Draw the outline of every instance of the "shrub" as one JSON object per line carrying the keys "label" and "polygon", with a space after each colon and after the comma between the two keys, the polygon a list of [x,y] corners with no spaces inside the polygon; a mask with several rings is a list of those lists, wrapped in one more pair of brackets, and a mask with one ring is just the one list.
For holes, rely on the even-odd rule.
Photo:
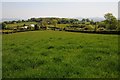
{"label": "shrub", "polygon": [[98,28],[97,31],[105,31],[107,29],[100,27],[102,28]]}
{"label": "shrub", "polygon": [[94,27],[91,25],[86,25],[84,28],[84,30],[94,30]]}

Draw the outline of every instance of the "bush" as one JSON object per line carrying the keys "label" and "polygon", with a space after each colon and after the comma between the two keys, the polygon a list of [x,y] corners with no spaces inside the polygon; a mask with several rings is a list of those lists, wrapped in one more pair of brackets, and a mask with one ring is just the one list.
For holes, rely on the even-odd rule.
{"label": "bush", "polygon": [[98,25],[98,28],[106,28],[106,24],[104,22],[100,22]]}
{"label": "bush", "polygon": [[97,31],[105,31],[107,29],[100,27],[102,28],[98,28]]}
{"label": "bush", "polygon": [[84,30],[94,30],[94,27],[91,25],[86,25],[84,28]]}

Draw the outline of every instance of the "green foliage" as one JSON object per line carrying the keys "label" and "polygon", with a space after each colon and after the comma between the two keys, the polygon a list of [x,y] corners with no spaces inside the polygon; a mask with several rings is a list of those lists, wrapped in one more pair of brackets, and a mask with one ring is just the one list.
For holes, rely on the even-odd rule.
{"label": "green foliage", "polygon": [[106,28],[106,26],[105,22],[99,22],[98,24],[98,28]]}
{"label": "green foliage", "polygon": [[83,22],[81,23],[92,22],[90,21],[94,22],[93,21],[87,18],[88,19],[83,18],[81,21]]}
{"label": "green foliage", "polygon": [[54,27],[58,27],[57,26],[58,21],[57,20],[53,20],[52,23],[54,26]]}
{"label": "green foliage", "polygon": [[111,14],[113,13],[106,13],[108,14],[104,14],[106,15],[104,16],[106,20],[105,21],[106,25],[108,30],[115,30],[117,27],[117,19],[115,18],[116,17]]}
{"label": "green foliage", "polygon": [[100,27],[96,30],[99,31],[105,31],[106,29],[102,27]]}
{"label": "green foliage", "polygon": [[[81,21],[77,19],[71,18],[58,18],[52,17],[48,18],[50,17],[46,18],[33,18],[26,20],[11,21],[7,21],[3,22],[3,27],[1,28],[11,30],[15,30],[15,32],[34,30],[39,30],[37,29],[44,30],[61,30],[59,31],[66,30],[71,30],[84,31],[82,30],[86,31],[85,30],[91,31],[89,30],[94,31],[92,30],[97,31],[97,30],[100,31],[106,31],[104,30],[113,31],[119,31],[120,29],[119,23],[120,23],[115,17],[115,16],[112,15],[112,13],[106,13],[108,14],[104,14],[106,15],[104,16],[106,20],[99,22],[94,22],[94,21],[87,18],[85,19],[84,17]],[[32,24],[36,25],[34,26],[36,27],[29,26]],[[26,26],[27,26],[27,29],[23,27]]]}
{"label": "green foliage", "polygon": [[6,29],[6,23],[2,23],[2,29]]}
{"label": "green foliage", "polygon": [[120,20],[118,20],[118,21],[117,29],[115,30],[120,31]]}
{"label": "green foliage", "polygon": [[[19,28],[24,26],[26,25],[28,26],[28,30],[31,30],[32,26],[31,28],[30,24],[36,24],[42,28],[42,27],[46,29],[44,30],[49,29],[51,28],[49,27],[53,27],[57,28],[55,27],[59,28],[64,29],[67,27],[68,29],[68,27],[72,30],[93,30],[94,27],[94,31],[96,31],[98,27],[99,29],[97,30],[102,30],[104,27],[104,30],[110,30],[108,31],[115,30],[119,30],[119,25],[118,25],[119,23],[115,17],[115,16],[112,15],[112,13],[106,13],[108,14],[104,14],[106,15],[104,16],[106,20],[99,22],[94,22],[94,21],[87,18],[85,19],[84,17],[80,22],[80,20],[72,18],[58,18],[52,17],[48,18],[50,17],[46,18],[33,18],[26,20],[10,21],[6,21],[4,22],[6,25],[2,27],[5,28],[3,27],[7,26],[7,29],[19,29]],[[55,30],[54,28],[53,30]]]}
{"label": "green foliage", "polygon": [[2,57],[3,61],[2,68],[2,77],[5,78],[116,78],[118,77],[120,72],[118,70],[119,67],[118,62],[118,36],[116,35],[109,35],[95,34],[75,33],[70,32],[50,31],[34,31],[30,32],[26,32],[4,35],[2,35],[3,42],[2,45]]}
{"label": "green foliage", "polygon": [[23,27],[24,23],[26,25],[34,24],[38,24],[35,22],[20,22],[22,23],[10,24],[6,24],[8,28],[17,28],[17,25],[19,27]]}
{"label": "green foliage", "polygon": [[86,22],[90,22],[90,21],[87,17]]}
{"label": "green foliage", "polygon": [[42,22],[40,23],[42,27],[44,27],[48,24],[46,20],[42,20],[44,21],[40,21]]}
{"label": "green foliage", "polygon": [[70,26],[70,24],[57,24],[57,27],[64,28],[68,26]]}
{"label": "green foliage", "polygon": [[36,24],[34,28],[36,29],[34,30],[39,30],[39,26]]}
{"label": "green foliage", "polygon": [[85,23],[86,21],[87,20],[83,18],[81,21]]}
{"label": "green foliage", "polygon": [[91,25],[86,25],[84,28],[84,30],[94,30],[94,27]]}

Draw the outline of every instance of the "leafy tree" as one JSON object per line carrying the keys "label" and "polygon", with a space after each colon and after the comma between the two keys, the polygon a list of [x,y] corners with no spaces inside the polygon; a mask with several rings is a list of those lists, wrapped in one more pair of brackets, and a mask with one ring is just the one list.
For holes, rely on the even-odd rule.
{"label": "leafy tree", "polygon": [[44,20],[41,21],[41,26],[43,27],[44,26],[45,27],[48,23]]}
{"label": "leafy tree", "polygon": [[39,26],[36,24],[34,28],[36,29],[34,30],[39,30]]}
{"label": "leafy tree", "polygon": [[105,22],[99,22],[98,27],[99,28],[106,28],[106,26]]}
{"label": "leafy tree", "polygon": [[95,23],[92,19],[90,22],[91,25],[95,25]]}
{"label": "leafy tree", "polygon": [[104,16],[106,20],[105,19],[106,26],[107,24],[107,29],[110,30],[115,30],[117,27],[117,19],[115,18],[116,17],[111,14],[113,13],[106,13],[108,14],[104,14],[106,15]]}
{"label": "leafy tree", "polygon": [[86,20],[84,18],[80,21],[85,22]]}
{"label": "leafy tree", "polygon": [[86,20],[87,19],[82,18],[84,19],[81,20],[82,24],[85,24]]}
{"label": "leafy tree", "polygon": [[90,21],[87,17],[86,22],[90,22]]}
{"label": "leafy tree", "polygon": [[23,24],[23,26],[26,26],[26,24]]}
{"label": "leafy tree", "polygon": [[58,20],[57,22],[57,20],[53,20],[52,23],[54,26],[55,28],[57,25]]}
{"label": "leafy tree", "polygon": [[94,31],[97,31],[99,22],[94,22]]}
{"label": "leafy tree", "polygon": [[20,23],[23,21],[19,20],[15,22]]}
{"label": "leafy tree", "polygon": [[91,25],[86,25],[84,28],[84,30],[94,30],[94,27]]}
{"label": "leafy tree", "polygon": [[118,20],[117,31],[120,31],[120,20]]}
{"label": "leafy tree", "polygon": [[10,22],[13,24],[16,24],[18,22],[14,20],[15,21]]}
{"label": "leafy tree", "polygon": [[2,29],[6,29],[6,23],[2,23]]}
{"label": "leafy tree", "polygon": [[22,20],[22,22],[25,22],[25,20]]}

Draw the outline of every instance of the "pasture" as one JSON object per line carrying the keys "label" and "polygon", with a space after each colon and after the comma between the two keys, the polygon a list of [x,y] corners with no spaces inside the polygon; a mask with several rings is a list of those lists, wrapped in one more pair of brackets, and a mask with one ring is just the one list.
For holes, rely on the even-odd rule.
{"label": "pasture", "polygon": [[13,23],[15,24],[11,23],[13,24],[8,24],[6,25],[8,29],[9,28],[14,28],[18,26],[23,26],[25,23],[25,25],[36,24],[36,22],[23,22],[19,23]]}
{"label": "pasture", "polygon": [[33,31],[29,32],[25,32],[3,35],[2,38],[3,42],[2,43],[2,52],[3,50],[2,57],[3,61],[2,66],[2,77],[5,78],[65,78],[113,78],[117,78],[119,73],[118,68],[119,68],[118,63],[118,35],[111,35],[97,34],[77,33],[72,32],[54,31]]}
{"label": "pasture", "polygon": [[[11,23],[13,24],[8,24],[6,25],[8,29],[9,28],[14,28],[18,26],[22,26],[22,28],[24,24],[27,25],[33,24],[37,24],[37,22],[23,22],[19,23],[13,23],[15,24]],[[66,28],[64,27],[71,25],[69,24],[57,24],[57,27],[62,28]],[[48,24],[47,26],[49,26]],[[52,26],[53,26],[53,25],[52,24]]]}
{"label": "pasture", "polygon": [[64,28],[71,25],[69,24],[57,24],[57,27],[62,28]]}

